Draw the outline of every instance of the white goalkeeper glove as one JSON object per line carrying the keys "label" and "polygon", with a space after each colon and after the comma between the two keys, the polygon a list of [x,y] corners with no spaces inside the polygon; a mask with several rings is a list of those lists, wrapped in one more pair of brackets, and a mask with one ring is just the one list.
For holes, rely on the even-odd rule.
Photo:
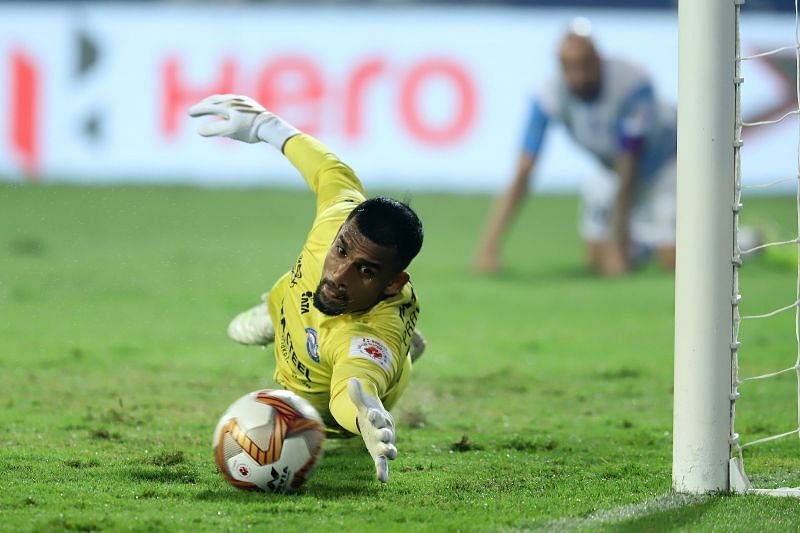
{"label": "white goalkeeper glove", "polygon": [[284,143],[291,137],[302,133],[277,115],[270,112],[253,99],[245,96],[226,94],[209,96],[191,107],[188,112],[191,117],[217,116],[220,120],[201,123],[197,127],[198,134],[207,137],[221,136],[249,143],[266,142],[282,151]]}
{"label": "white goalkeeper glove", "polygon": [[380,401],[373,398],[366,394],[357,378],[351,378],[348,383],[348,394],[357,409],[357,419],[360,432],[367,449],[374,461],[377,479],[383,483],[388,481],[389,475],[388,460],[394,460],[398,453],[394,444],[395,436],[393,416],[383,407]]}

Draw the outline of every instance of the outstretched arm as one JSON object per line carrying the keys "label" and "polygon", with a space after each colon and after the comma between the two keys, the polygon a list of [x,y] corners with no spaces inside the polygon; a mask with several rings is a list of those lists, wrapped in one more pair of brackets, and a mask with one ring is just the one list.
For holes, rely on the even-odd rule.
{"label": "outstretched arm", "polygon": [[510,185],[503,195],[497,198],[483,232],[477,253],[473,261],[473,267],[477,272],[486,273],[494,273],[500,270],[501,264],[499,257],[500,244],[512,220],[526,195],[531,174],[534,169],[537,157],[543,146],[545,135],[552,111],[545,111],[553,106],[546,106],[541,98],[536,98],[533,102],[526,128],[521,152],[513,178]]}
{"label": "outstretched arm", "polygon": [[300,172],[310,188],[317,196],[317,208],[318,212],[334,201],[350,197],[359,202],[364,200],[363,187],[353,171],[343,163],[323,144],[309,135],[303,133],[277,115],[273,114],[254,100],[245,96],[227,94],[210,96],[188,109],[191,117],[215,117],[219,120],[200,123],[197,128],[198,134],[208,137],[220,136],[249,143],[265,142],[280,150]]}
{"label": "outstretched arm", "polygon": [[478,250],[473,262],[474,270],[483,273],[494,273],[500,270],[501,264],[499,257],[499,250],[501,242],[511,221],[517,212],[527,193],[529,178],[535,165],[535,157],[523,151],[520,157],[515,174],[509,187],[502,196],[498,197],[485,227]]}
{"label": "outstretched arm", "polygon": [[623,274],[630,269],[631,256],[630,216],[635,194],[635,189],[640,179],[640,164],[648,133],[655,127],[658,114],[657,104],[652,86],[648,81],[631,94],[623,105],[617,127],[617,140],[618,150],[613,164],[618,180],[617,194],[610,215],[609,233],[608,238],[600,247],[601,254],[598,266],[601,274],[612,276]]}
{"label": "outstretched arm", "polygon": [[[346,336],[341,347],[348,350],[336,357],[331,376],[329,408],[331,414],[339,425],[348,432],[360,435],[368,452],[373,459],[377,480],[386,483],[389,477],[389,462],[396,457],[394,420],[388,410],[392,401],[389,389],[396,391],[404,386],[403,372],[407,357],[395,357],[401,352],[396,345],[391,346],[376,338],[360,336],[356,337]],[[354,345],[355,340],[360,341]]]}

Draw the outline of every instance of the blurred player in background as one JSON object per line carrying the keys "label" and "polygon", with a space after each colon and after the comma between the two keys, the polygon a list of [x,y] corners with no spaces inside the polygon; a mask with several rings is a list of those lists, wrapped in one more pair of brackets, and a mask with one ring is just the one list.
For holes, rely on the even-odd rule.
{"label": "blurred player in background", "polygon": [[644,257],[654,251],[665,268],[674,269],[675,255],[676,113],[674,108],[658,100],[651,80],[642,69],[626,61],[600,57],[591,36],[591,28],[587,19],[576,19],[559,45],[560,75],[542,87],[534,99],[516,171],[507,192],[497,200],[484,232],[473,266],[478,272],[491,273],[501,270],[499,255],[500,244],[511,220],[527,193],[529,179],[541,152],[546,130],[550,122],[562,122],[574,141],[595,156],[604,170],[583,184],[579,229],[586,246],[586,256],[590,268],[604,275],[611,276],[623,274]]}
{"label": "blurred player in background", "polygon": [[388,461],[396,457],[394,420],[389,412],[409,381],[413,361],[425,347],[415,328],[420,308],[406,268],[422,247],[423,228],[415,212],[402,202],[384,197],[366,199],[362,185],[354,172],[317,140],[301,132],[248,97],[215,94],[189,109],[191,117],[213,116],[220,119],[198,125],[198,132],[204,136],[221,136],[249,143],[266,142],[281,151],[298,170],[316,196],[316,215],[306,241],[293,267],[274,284],[264,303],[238,315],[227,328],[230,338],[243,344],[263,346],[275,341],[275,382],[307,399],[320,412],[330,436],[361,435],[374,461],[378,480],[388,482]]}

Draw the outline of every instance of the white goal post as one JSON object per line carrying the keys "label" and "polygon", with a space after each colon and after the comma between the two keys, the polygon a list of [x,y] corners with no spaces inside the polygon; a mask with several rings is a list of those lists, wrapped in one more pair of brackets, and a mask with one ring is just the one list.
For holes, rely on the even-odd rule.
{"label": "white goal post", "polygon": [[[675,342],[672,488],[678,492],[699,493],[725,491],[800,497],[800,488],[753,489],[744,469],[742,448],[800,435],[800,270],[798,266],[795,303],[766,313],[744,316],[740,314],[739,276],[743,255],[770,246],[793,246],[800,260],[800,122],[798,128],[796,176],[781,181],[795,180],[798,233],[794,239],[763,244],[743,250],[739,242],[739,217],[742,195],[741,154],[743,127],[776,124],[793,115],[800,116],[800,0],[795,0],[795,44],[743,58],[740,52],[739,13],[744,0],[681,0],[679,4],[679,44],[677,242],[675,290]],[[741,62],[791,49],[795,52],[797,108],[774,120],[744,123],[741,112]],[[797,425],[792,430],[742,443],[736,431],[736,404],[742,384],[792,373],[797,377]],[[796,361],[792,367],[748,377],[739,376],[739,329],[743,320],[768,318],[793,309],[795,316]]]}
{"label": "white goal post", "polygon": [[729,489],[729,442],[731,423],[731,344],[733,340],[732,302],[734,229],[732,211],[734,204],[735,55],[735,0],[680,0],[679,5],[679,54],[676,271],[675,276],[675,349],[673,439],[673,489],[680,492],[702,493]]}

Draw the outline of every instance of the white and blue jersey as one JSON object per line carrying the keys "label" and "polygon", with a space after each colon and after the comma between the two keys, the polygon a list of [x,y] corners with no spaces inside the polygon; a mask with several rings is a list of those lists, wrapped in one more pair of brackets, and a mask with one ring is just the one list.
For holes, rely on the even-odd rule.
{"label": "white and blue jersey", "polygon": [[544,85],[534,99],[523,143],[523,151],[531,156],[538,156],[542,148],[548,124],[552,121],[561,122],[575,142],[587,149],[606,169],[613,169],[616,156],[621,153],[636,153],[639,157],[639,177],[646,180],[652,178],[665,163],[673,160],[676,153],[676,113],[673,107],[658,100],[649,76],[640,68],[625,61],[611,59],[602,61],[602,77],[600,91],[596,98],[587,102],[571,94],[562,76],[554,79]]}

